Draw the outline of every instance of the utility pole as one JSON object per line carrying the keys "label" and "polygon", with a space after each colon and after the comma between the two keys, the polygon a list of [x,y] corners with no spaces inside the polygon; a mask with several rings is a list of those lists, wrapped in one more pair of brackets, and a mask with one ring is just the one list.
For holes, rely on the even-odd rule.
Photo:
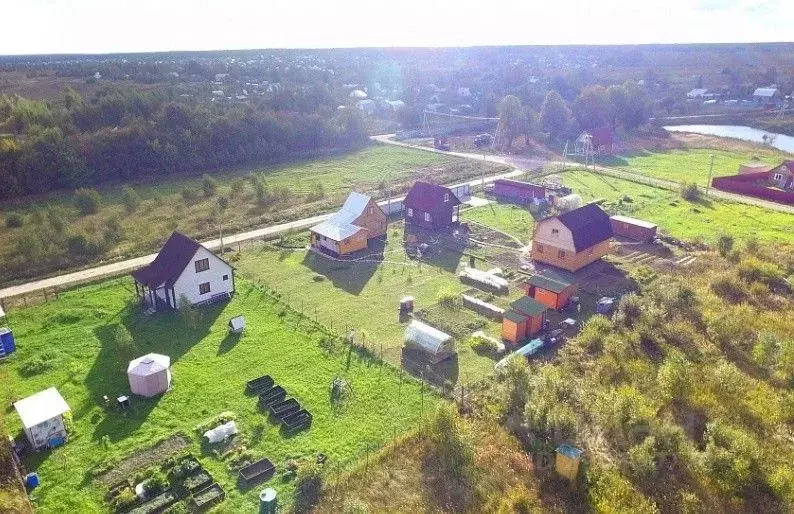
{"label": "utility pole", "polygon": [[715,157],[714,153],[711,156],[710,163],[710,167],[709,172],[708,179],[705,190],[705,196],[708,196],[709,189],[711,182],[712,178],[713,168]]}

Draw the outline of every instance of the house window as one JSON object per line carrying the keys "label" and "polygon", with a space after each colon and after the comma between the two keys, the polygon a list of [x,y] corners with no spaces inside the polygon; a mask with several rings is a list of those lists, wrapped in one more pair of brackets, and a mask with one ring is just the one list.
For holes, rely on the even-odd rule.
{"label": "house window", "polygon": [[559,229],[556,229],[552,228],[551,233],[552,236],[554,237],[558,237],[559,235]]}
{"label": "house window", "polygon": [[445,203],[450,201],[449,193],[444,193],[444,200],[443,200]]}
{"label": "house window", "polygon": [[368,209],[368,214],[370,214],[370,215],[374,212],[374,208],[371,206],[369,206]]}
{"label": "house window", "polygon": [[202,295],[206,294],[210,292],[210,284],[211,283],[207,282],[199,285],[199,294]]}
{"label": "house window", "polygon": [[543,245],[538,243],[535,248],[538,253],[543,253]]}
{"label": "house window", "polygon": [[558,253],[558,257],[561,259],[565,259],[565,251],[561,250],[559,250]]}
{"label": "house window", "polygon": [[782,174],[778,173],[777,172],[774,176],[774,180],[777,181],[779,181],[783,179]]}
{"label": "house window", "polygon": [[199,260],[195,261],[195,267],[196,273],[197,273],[209,270],[209,258]]}
{"label": "house window", "polygon": [[228,281],[229,277],[229,275],[225,274],[227,275],[223,275],[222,280],[224,281]]}
{"label": "house window", "polygon": [[407,211],[407,213],[409,217],[413,217],[413,210],[412,208],[408,208]]}
{"label": "house window", "polygon": [[430,222],[431,220],[431,218],[430,213],[426,212],[424,214],[424,219],[426,222]]}

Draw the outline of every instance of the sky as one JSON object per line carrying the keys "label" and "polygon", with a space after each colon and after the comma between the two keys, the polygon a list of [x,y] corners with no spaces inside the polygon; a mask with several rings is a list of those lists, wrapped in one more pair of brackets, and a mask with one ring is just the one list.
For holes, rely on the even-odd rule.
{"label": "sky", "polygon": [[3,2],[0,26],[0,55],[19,54],[142,52],[150,51],[279,48],[592,44],[697,43],[793,41],[794,12],[787,0],[599,0],[595,1],[555,0],[399,0],[392,2],[352,0],[23,0]]}

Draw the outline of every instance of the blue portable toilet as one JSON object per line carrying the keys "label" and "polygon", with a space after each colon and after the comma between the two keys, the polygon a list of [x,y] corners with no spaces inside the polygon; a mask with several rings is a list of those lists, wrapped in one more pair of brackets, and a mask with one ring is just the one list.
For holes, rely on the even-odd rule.
{"label": "blue portable toilet", "polygon": [[32,489],[40,485],[40,481],[39,477],[37,473],[33,472],[34,473],[28,473],[25,477],[25,486],[30,489]]}
{"label": "blue portable toilet", "polygon": [[16,347],[14,337],[12,331],[8,328],[0,328],[0,359],[4,358],[15,351]]}

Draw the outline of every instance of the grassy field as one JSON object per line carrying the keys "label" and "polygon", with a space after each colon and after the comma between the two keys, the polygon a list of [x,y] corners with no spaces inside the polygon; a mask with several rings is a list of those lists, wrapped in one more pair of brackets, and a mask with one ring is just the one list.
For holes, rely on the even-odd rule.
{"label": "grassy field", "polygon": [[[384,262],[343,262],[333,261],[302,250],[280,251],[269,245],[260,245],[243,250],[235,266],[243,276],[277,290],[290,305],[341,331],[352,329],[357,331],[356,341],[370,341],[378,355],[382,351],[383,358],[399,366],[403,359],[401,347],[406,324],[398,322],[398,306],[400,298],[406,295],[415,296],[417,309],[435,309],[439,295],[445,292],[459,293],[469,288],[460,283],[454,272],[465,259],[462,254],[450,251],[434,251],[427,261],[420,263],[406,259],[402,244],[402,224],[394,224],[390,229]],[[494,361],[490,358],[478,355],[464,342],[458,341],[458,362],[451,363],[443,369],[444,378],[454,383],[477,380],[492,372]],[[497,326],[470,311],[445,312],[443,317],[457,324],[481,321],[487,323],[487,329],[496,334]]]}
{"label": "grassy field", "polygon": [[768,210],[758,207],[718,200],[707,199],[694,203],[683,200],[678,192],[666,190],[581,170],[563,173],[563,182],[586,201],[606,200],[605,208],[612,214],[618,213],[649,220],[658,224],[661,230],[675,237],[691,240],[699,239],[713,243],[721,233],[726,233],[740,239],[755,237],[761,240],[794,244],[794,215]]}
{"label": "grassy field", "polygon": [[[209,197],[202,195],[202,178],[198,176],[160,179],[132,186],[140,200],[136,207],[128,210],[124,203],[124,188],[117,186],[101,189],[101,206],[96,214],[80,216],[70,192],[40,199],[27,198],[0,204],[0,284],[38,276],[102,260],[127,258],[155,250],[172,231],[177,229],[197,238],[218,237],[217,197],[229,198],[229,206],[222,215],[226,233],[282,222],[332,210],[341,204],[349,191],[354,190],[386,198],[385,184],[390,182],[392,195],[404,192],[418,178],[447,183],[482,174],[482,164],[432,153],[385,145],[374,145],[352,153],[268,168],[214,173],[218,189]],[[252,184],[246,179],[253,173],[261,178],[268,192],[261,203]],[[9,213],[20,216],[21,227],[9,227]],[[181,194],[186,189],[195,191],[196,199],[185,200]],[[82,245],[71,242],[77,236],[84,236],[88,244]],[[108,227],[113,219],[119,228],[109,234]],[[490,166],[489,173],[503,170]]]}
{"label": "grassy field", "polygon": [[[422,401],[420,384],[394,368],[353,352],[349,354],[341,342],[330,349],[319,345],[322,333],[312,329],[312,323],[292,312],[240,278],[236,297],[228,304],[204,309],[197,325],[189,329],[176,314],[148,317],[132,304],[128,280],[115,280],[66,292],[55,302],[11,312],[10,321],[20,346],[17,354],[0,365],[1,398],[4,404],[55,385],[72,408],[74,428],[69,442],[59,449],[26,458],[26,466],[40,474],[43,485],[33,492],[38,512],[104,512],[103,489],[95,478],[102,470],[117,467],[127,457],[179,432],[190,438],[189,449],[228,494],[222,511],[244,512],[256,510],[258,488],[241,493],[229,465],[200,443],[194,427],[224,411],[234,411],[243,434],[239,441],[257,456],[268,456],[282,472],[286,459],[314,459],[318,451],[326,454],[334,467],[352,465],[368,448],[379,448],[395,435],[418,426]],[[255,397],[244,395],[246,380],[268,373],[314,414],[311,429],[287,438],[258,410]],[[134,397],[130,412],[103,407],[102,395],[114,396],[129,391],[125,372],[128,359],[152,351],[168,354],[172,360],[173,390],[153,400]],[[350,401],[341,408],[333,407],[329,397],[329,383],[337,376],[346,378],[354,390]],[[226,335],[228,318],[243,313],[247,322],[246,332],[240,339]],[[269,483],[279,491],[283,502],[288,502],[294,483],[277,477]],[[117,324],[125,325],[134,339],[131,346],[119,346],[113,332]],[[7,416],[12,434],[20,429],[18,417],[10,410]],[[439,400],[425,391],[423,408],[432,410]]]}
{"label": "grassy field", "polygon": [[784,157],[783,153],[772,150],[762,149],[752,152],[742,152],[705,148],[693,148],[689,149],[654,150],[635,153],[606,160],[605,164],[652,177],[677,182],[693,182],[705,187],[707,183],[711,164],[711,156],[714,155],[713,177],[732,175],[737,174],[740,166],[755,156],[759,157],[762,161],[771,165],[778,165]]}

